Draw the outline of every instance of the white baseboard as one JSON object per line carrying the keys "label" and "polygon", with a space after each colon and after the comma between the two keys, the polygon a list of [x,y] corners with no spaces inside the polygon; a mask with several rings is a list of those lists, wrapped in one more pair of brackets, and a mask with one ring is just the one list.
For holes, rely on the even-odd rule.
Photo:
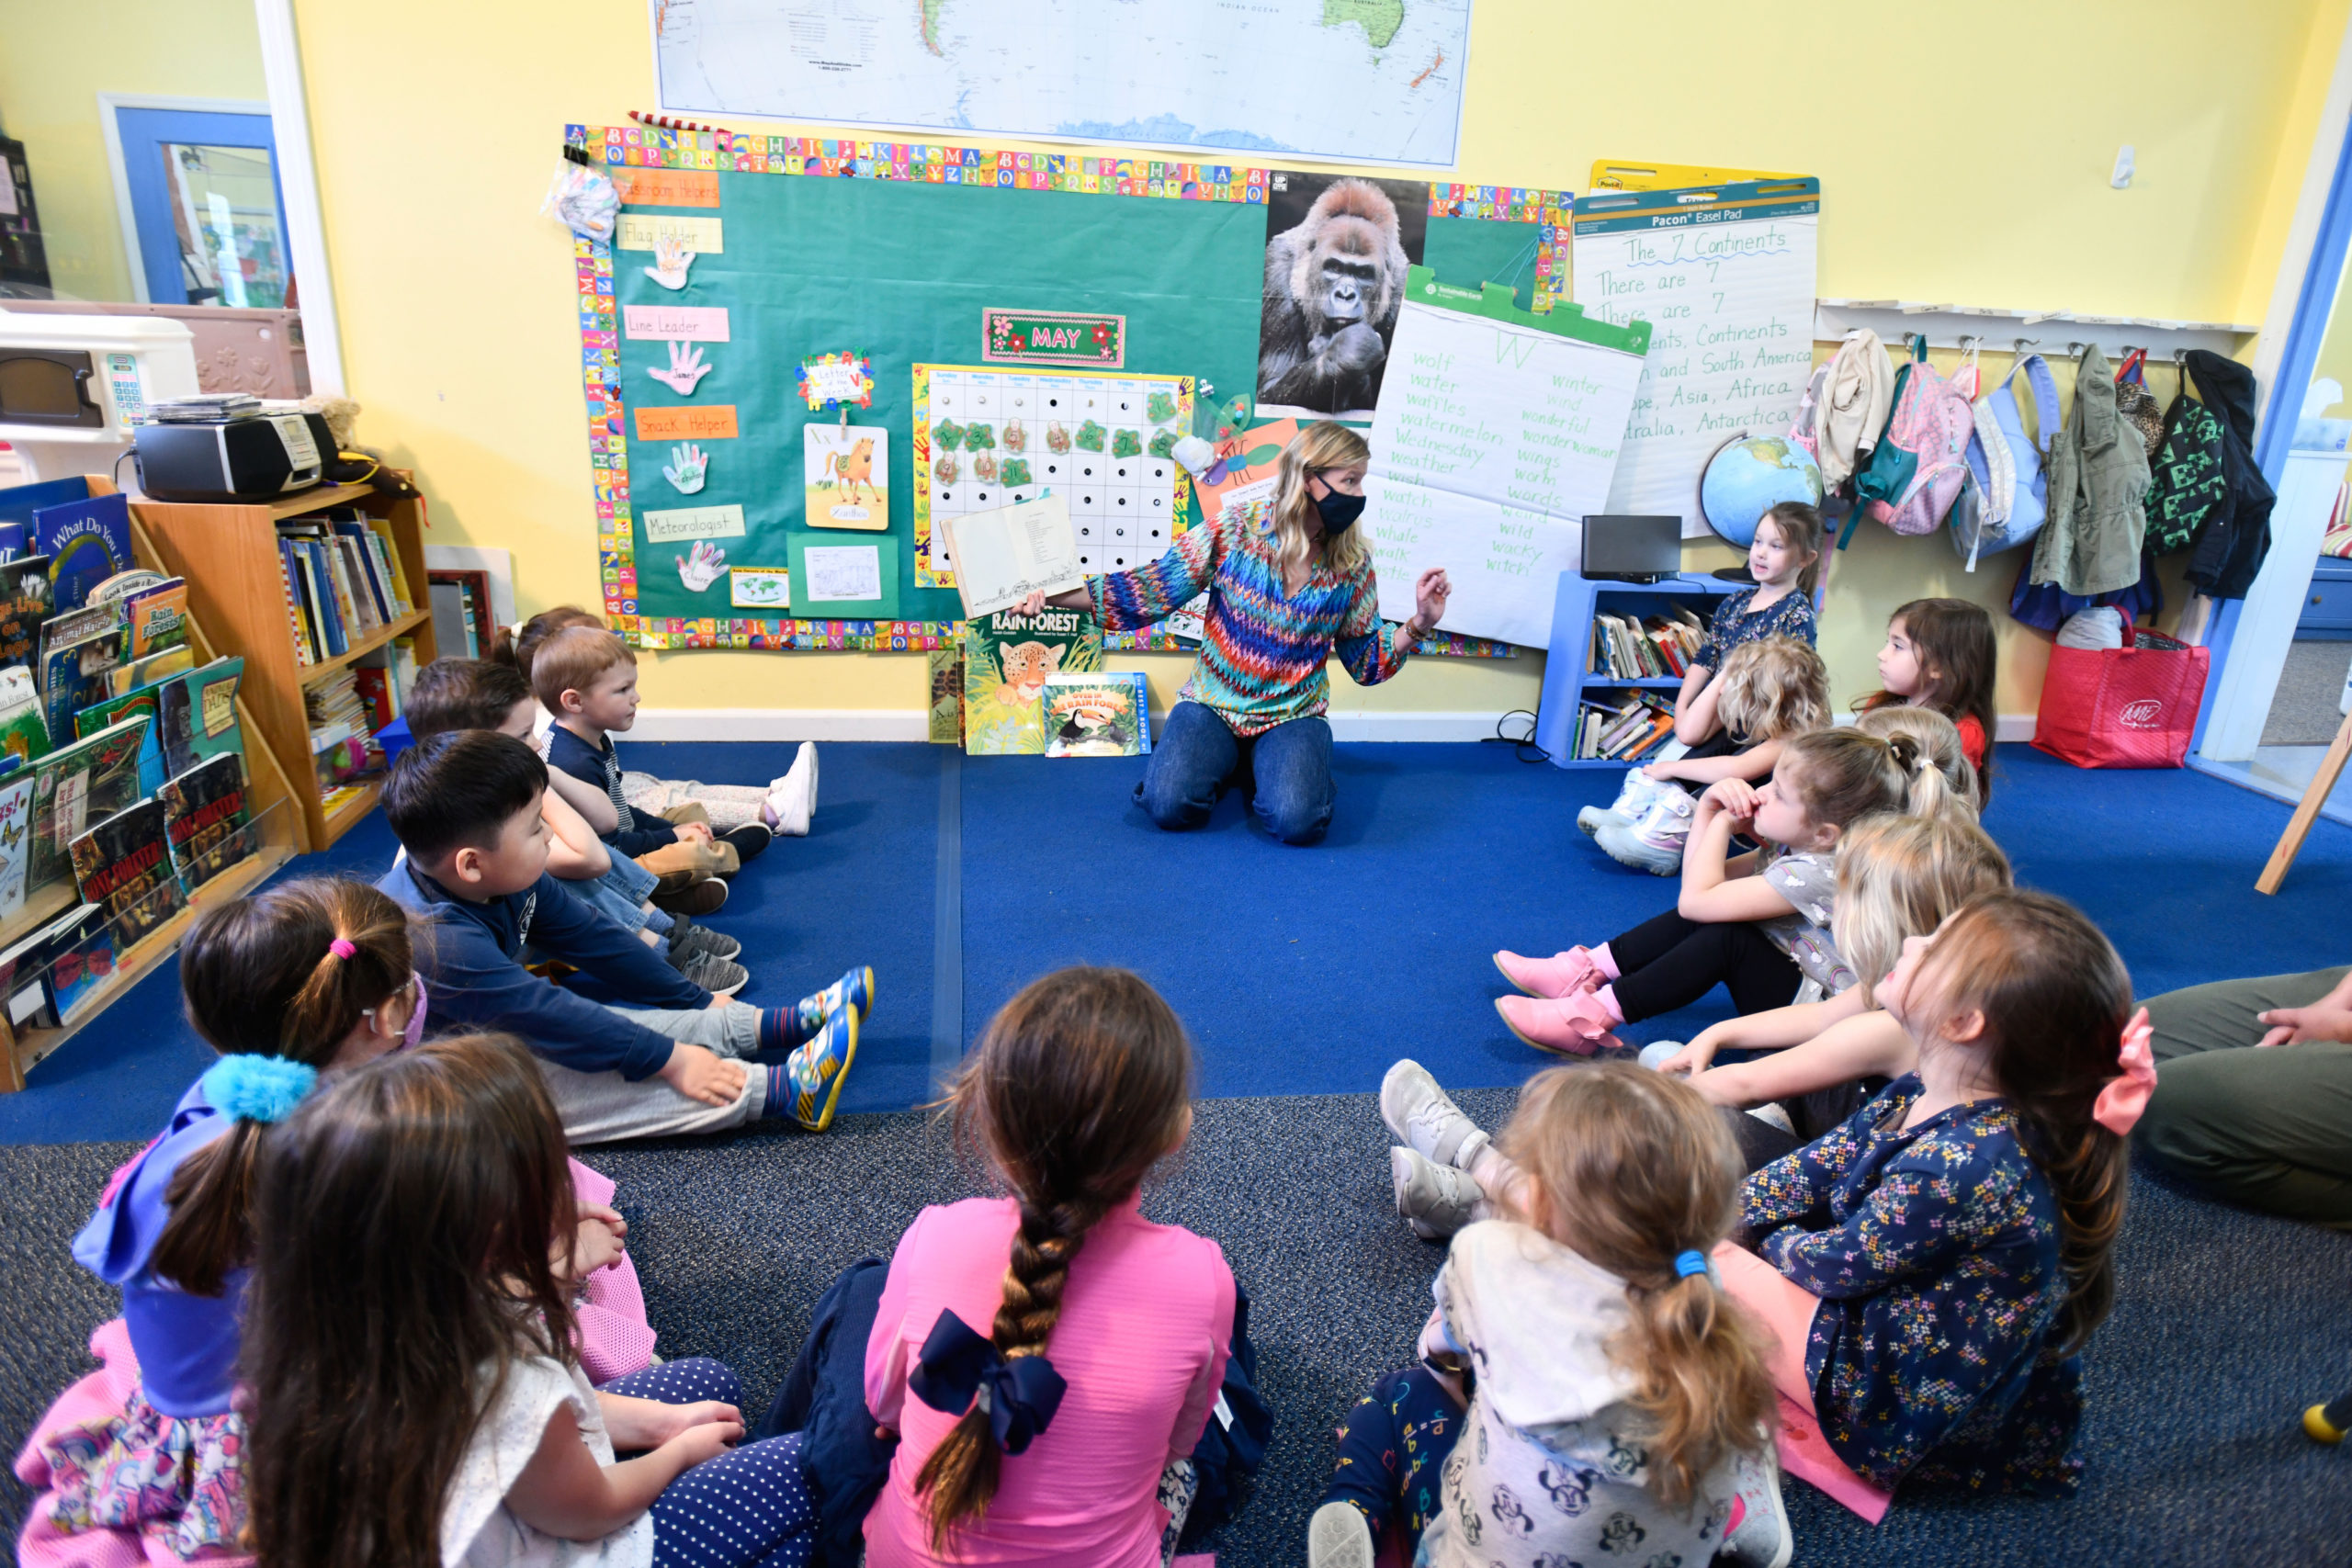
{"label": "white baseboard", "polygon": [[928,737],[928,712],[917,709],[801,709],[652,708],[642,708],[627,738],[645,741],[745,741],[749,742],[845,741],[925,741]]}
{"label": "white baseboard", "polygon": [[[628,738],[647,741],[924,741],[928,734],[928,713],[910,709],[799,709],[641,708]],[[1335,739],[1354,742],[1476,742],[1495,736],[1501,713],[1479,711],[1341,711],[1329,714]],[[1997,716],[1996,739],[2003,743],[2030,740],[2036,721],[2033,714]],[[1510,727],[1514,735],[1527,723],[1523,717]],[[1165,714],[1153,715],[1154,726],[1165,722]]]}

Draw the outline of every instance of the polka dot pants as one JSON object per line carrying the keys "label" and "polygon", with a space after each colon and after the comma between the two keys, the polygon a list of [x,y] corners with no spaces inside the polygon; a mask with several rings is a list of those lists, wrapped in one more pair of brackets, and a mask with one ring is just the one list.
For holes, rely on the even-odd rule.
{"label": "polka dot pants", "polygon": [[[801,1568],[808,1562],[817,1518],[800,1471],[798,1434],[745,1445],[687,1471],[664,1490],[650,1509],[655,1527],[654,1568]],[[721,1363],[705,1358],[668,1362],[604,1385],[603,1393],[673,1404],[718,1401],[741,1406],[741,1381]]]}

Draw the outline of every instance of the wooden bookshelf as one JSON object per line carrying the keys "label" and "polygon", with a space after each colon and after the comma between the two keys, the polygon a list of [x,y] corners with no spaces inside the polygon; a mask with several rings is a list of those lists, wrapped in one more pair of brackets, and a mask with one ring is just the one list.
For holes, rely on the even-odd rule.
{"label": "wooden bookshelf", "polygon": [[[134,524],[145,531],[168,570],[187,579],[191,611],[210,628],[224,652],[241,654],[246,660],[243,692],[260,738],[274,753],[296,799],[302,849],[314,852],[327,848],[373,809],[378,791],[372,786],[330,817],[316,788],[304,690],[401,637],[413,637],[419,667],[436,657],[423,553],[421,502],[389,497],[365,485],[328,486],[263,503],[216,505],[132,500]],[[345,506],[388,520],[414,604],[413,612],[352,645],[348,651],[315,664],[302,664],[296,654],[275,525],[281,521]]]}
{"label": "wooden bookshelf", "polygon": [[[119,956],[114,974],[70,1025],[55,1030],[17,1030],[0,1016],[0,1094],[24,1089],[27,1071],[79,1032],[175,951],[187,928],[206,907],[243,896],[286,863],[300,846],[300,799],[273,750],[262,741],[242,683],[236,707],[245,750],[244,765],[252,852],[192,895],[189,906]],[[8,946],[66,912],[79,900],[77,886],[71,875],[28,894],[22,907],[0,921],[0,949]],[[199,666],[228,651],[210,633],[205,616],[194,609],[192,586],[187,641]],[[134,512],[131,527],[134,564],[151,570],[177,571],[161,554]],[[114,493],[109,478],[88,476],[92,494]],[[306,761],[301,781],[307,791],[311,777]]]}

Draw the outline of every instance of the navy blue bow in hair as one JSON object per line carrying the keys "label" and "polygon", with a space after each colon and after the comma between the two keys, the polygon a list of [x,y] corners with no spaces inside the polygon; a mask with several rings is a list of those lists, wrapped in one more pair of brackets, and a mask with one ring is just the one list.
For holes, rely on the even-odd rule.
{"label": "navy blue bow in hair", "polygon": [[910,1390],[928,1406],[959,1417],[978,1396],[979,1408],[988,1414],[992,1433],[1002,1452],[1018,1455],[1048,1426],[1067,1388],[1065,1381],[1042,1355],[1006,1358],[989,1339],[977,1333],[951,1310],[943,1310],[923,1345],[919,1360],[909,1380]]}

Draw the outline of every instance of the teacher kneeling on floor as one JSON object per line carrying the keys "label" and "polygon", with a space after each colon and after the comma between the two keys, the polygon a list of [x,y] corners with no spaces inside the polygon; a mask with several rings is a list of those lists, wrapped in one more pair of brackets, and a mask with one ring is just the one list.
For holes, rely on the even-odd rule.
{"label": "teacher kneeling on floor", "polygon": [[[1205,628],[1195,666],[1168,717],[1135,796],[1161,829],[1182,831],[1205,823],[1220,793],[1238,784],[1266,831],[1284,844],[1313,844],[1327,832],[1334,807],[1327,663],[1335,649],[1352,680],[1368,687],[1391,678],[1443,615],[1451,585],[1442,569],[1425,570],[1415,583],[1415,615],[1402,625],[1382,621],[1370,546],[1354,525],[1366,505],[1362,492],[1370,452],[1361,435],[1326,421],[1305,428],[1282,453],[1272,506],[1228,508],[1216,525],[1193,529],[1149,566],[1102,578],[1049,601],[1057,606],[1095,610],[1104,631],[1148,628],[1206,592]],[[1033,615],[1046,600],[1034,594],[1023,609]]]}

